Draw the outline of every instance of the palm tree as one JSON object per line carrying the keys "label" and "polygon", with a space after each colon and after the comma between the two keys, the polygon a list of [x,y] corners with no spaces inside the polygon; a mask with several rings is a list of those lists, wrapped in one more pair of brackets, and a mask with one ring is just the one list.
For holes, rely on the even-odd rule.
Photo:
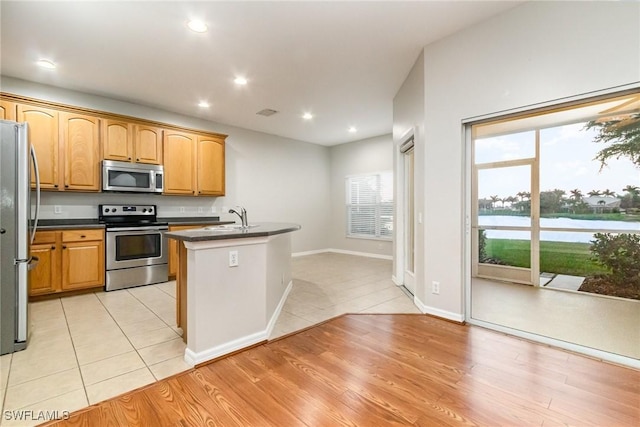
{"label": "palm tree", "polygon": [[632,198],[634,196],[640,195],[640,187],[631,185],[627,185],[622,191],[631,194]]}
{"label": "palm tree", "polygon": [[493,204],[500,200],[499,196],[495,195],[491,196],[490,197],[490,198],[492,202],[491,206],[493,210],[494,207]]}
{"label": "palm tree", "polygon": [[608,196],[615,197],[616,193],[615,192],[608,189],[607,189],[602,192],[603,197],[604,196]]}
{"label": "palm tree", "polygon": [[576,203],[580,201],[581,200],[583,196],[582,192],[578,189],[577,188],[575,189],[570,191],[571,195],[571,197]]}
{"label": "palm tree", "polygon": [[588,195],[593,197],[594,196],[599,196],[603,193],[601,191],[597,190],[592,190],[587,193]]}

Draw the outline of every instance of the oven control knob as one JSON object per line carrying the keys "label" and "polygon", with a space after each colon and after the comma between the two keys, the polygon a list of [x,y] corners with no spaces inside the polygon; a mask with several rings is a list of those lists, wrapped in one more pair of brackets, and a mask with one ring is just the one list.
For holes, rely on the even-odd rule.
{"label": "oven control knob", "polygon": [[117,208],[112,208],[112,212],[116,212]]}
{"label": "oven control knob", "polygon": [[153,212],[153,208],[149,208],[149,213],[152,213]]}
{"label": "oven control knob", "polygon": [[104,211],[106,213],[110,212],[109,211],[109,208],[105,208]]}
{"label": "oven control knob", "polygon": [[147,209],[145,208],[143,208],[142,212],[145,213],[147,212]]}

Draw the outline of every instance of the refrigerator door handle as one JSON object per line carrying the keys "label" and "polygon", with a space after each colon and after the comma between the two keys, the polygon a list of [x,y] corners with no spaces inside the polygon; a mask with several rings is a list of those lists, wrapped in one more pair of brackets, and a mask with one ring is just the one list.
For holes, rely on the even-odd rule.
{"label": "refrigerator door handle", "polygon": [[32,232],[31,236],[30,243],[33,244],[35,237],[36,232],[39,218],[40,202],[40,192],[41,190],[40,185],[40,181],[39,170],[36,153],[34,147],[30,145],[30,152],[34,167],[34,173],[36,181],[36,198],[35,215]]}
{"label": "refrigerator door handle", "polygon": [[37,266],[39,263],[39,257],[35,256],[31,256],[29,259],[27,267],[27,270],[30,271],[37,267]]}

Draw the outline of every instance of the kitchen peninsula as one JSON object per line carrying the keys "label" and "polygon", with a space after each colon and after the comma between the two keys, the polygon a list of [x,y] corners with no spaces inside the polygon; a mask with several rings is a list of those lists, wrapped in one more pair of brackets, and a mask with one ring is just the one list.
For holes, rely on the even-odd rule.
{"label": "kitchen peninsula", "polygon": [[291,268],[291,232],[301,229],[298,224],[284,223],[257,223],[247,227],[231,224],[165,233],[166,237],[180,241],[179,260],[177,276],[177,323],[183,330],[183,338],[186,342],[185,361],[193,366],[266,340],[271,332],[292,285]]}

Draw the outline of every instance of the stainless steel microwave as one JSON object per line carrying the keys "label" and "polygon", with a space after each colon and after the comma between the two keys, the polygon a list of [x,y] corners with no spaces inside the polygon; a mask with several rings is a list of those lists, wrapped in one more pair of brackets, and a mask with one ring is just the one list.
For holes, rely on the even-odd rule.
{"label": "stainless steel microwave", "polygon": [[125,192],[150,193],[162,193],[164,181],[163,176],[163,165],[156,165],[124,162],[107,160],[103,160],[102,165],[102,191]]}

